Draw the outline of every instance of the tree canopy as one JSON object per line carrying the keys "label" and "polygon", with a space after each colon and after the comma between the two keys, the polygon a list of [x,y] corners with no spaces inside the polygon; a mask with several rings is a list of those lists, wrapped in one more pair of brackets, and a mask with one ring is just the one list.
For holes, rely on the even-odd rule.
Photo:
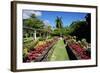
{"label": "tree canopy", "polygon": [[25,19],[23,21],[23,25],[28,27],[37,28],[43,28],[44,26],[44,24],[42,20],[38,19],[35,15],[36,14],[33,14],[29,17],[31,18]]}

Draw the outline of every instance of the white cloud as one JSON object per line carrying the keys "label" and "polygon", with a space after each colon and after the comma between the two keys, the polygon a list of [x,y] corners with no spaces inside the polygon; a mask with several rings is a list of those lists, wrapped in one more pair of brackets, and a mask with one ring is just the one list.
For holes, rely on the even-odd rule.
{"label": "white cloud", "polygon": [[41,12],[37,11],[36,12],[32,12],[37,16],[41,16],[43,14]]}
{"label": "white cloud", "polygon": [[42,22],[46,25],[50,25],[50,21],[49,20],[45,20]]}
{"label": "white cloud", "polygon": [[38,11],[30,10],[23,10],[23,19],[26,19],[30,17],[32,15],[30,14],[35,14],[37,17],[42,15],[42,12]]}

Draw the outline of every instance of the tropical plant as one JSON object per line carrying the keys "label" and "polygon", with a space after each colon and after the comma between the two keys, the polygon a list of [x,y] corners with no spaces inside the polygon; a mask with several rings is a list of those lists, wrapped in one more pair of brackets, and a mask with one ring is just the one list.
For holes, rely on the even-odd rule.
{"label": "tropical plant", "polygon": [[58,17],[58,15],[55,21],[56,23],[56,28],[63,28],[63,23],[61,17]]}
{"label": "tropical plant", "polygon": [[55,19],[56,25],[56,30],[58,30],[57,34],[58,32],[60,37],[61,35],[62,37],[62,33],[61,30],[63,29],[63,25],[62,18],[57,16],[56,21]]}
{"label": "tropical plant", "polygon": [[[44,25],[43,21],[36,17],[35,14],[33,14],[29,17],[31,18],[25,19],[23,19],[23,24],[24,26],[34,30],[34,39],[36,39],[36,37],[37,31],[36,33],[37,29],[41,29],[45,26]],[[28,28],[28,30],[29,30],[29,29]]]}

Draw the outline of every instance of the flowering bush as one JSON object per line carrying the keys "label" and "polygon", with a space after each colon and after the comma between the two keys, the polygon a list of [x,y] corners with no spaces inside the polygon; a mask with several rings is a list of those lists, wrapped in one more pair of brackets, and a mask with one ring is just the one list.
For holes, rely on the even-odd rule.
{"label": "flowering bush", "polygon": [[50,45],[51,47],[53,43],[57,41],[57,38],[54,38],[54,39],[47,41],[44,43],[44,42],[41,44],[37,45],[34,49],[35,50],[31,50],[27,55],[27,57],[25,61],[26,62],[30,62],[35,60],[41,56],[46,49],[49,49]]}
{"label": "flowering bush", "polygon": [[72,44],[68,47],[72,48],[73,51],[74,49],[77,54],[78,55],[79,55],[81,59],[90,59],[88,52],[78,44]]}

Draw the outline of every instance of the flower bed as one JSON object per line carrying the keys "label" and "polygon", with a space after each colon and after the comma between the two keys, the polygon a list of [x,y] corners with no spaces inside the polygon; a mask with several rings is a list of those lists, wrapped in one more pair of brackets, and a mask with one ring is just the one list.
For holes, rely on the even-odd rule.
{"label": "flower bed", "polygon": [[70,44],[69,47],[77,53],[74,54],[78,54],[76,55],[80,56],[80,59],[90,59],[90,57],[88,53],[88,51],[87,51],[78,44]]}
{"label": "flower bed", "polygon": [[41,44],[37,45],[36,46],[33,51],[32,49],[27,55],[25,62],[39,61],[41,61],[51,48],[56,42],[58,39],[56,38],[52,38],[54,39],[48,40],[46,41]]}

